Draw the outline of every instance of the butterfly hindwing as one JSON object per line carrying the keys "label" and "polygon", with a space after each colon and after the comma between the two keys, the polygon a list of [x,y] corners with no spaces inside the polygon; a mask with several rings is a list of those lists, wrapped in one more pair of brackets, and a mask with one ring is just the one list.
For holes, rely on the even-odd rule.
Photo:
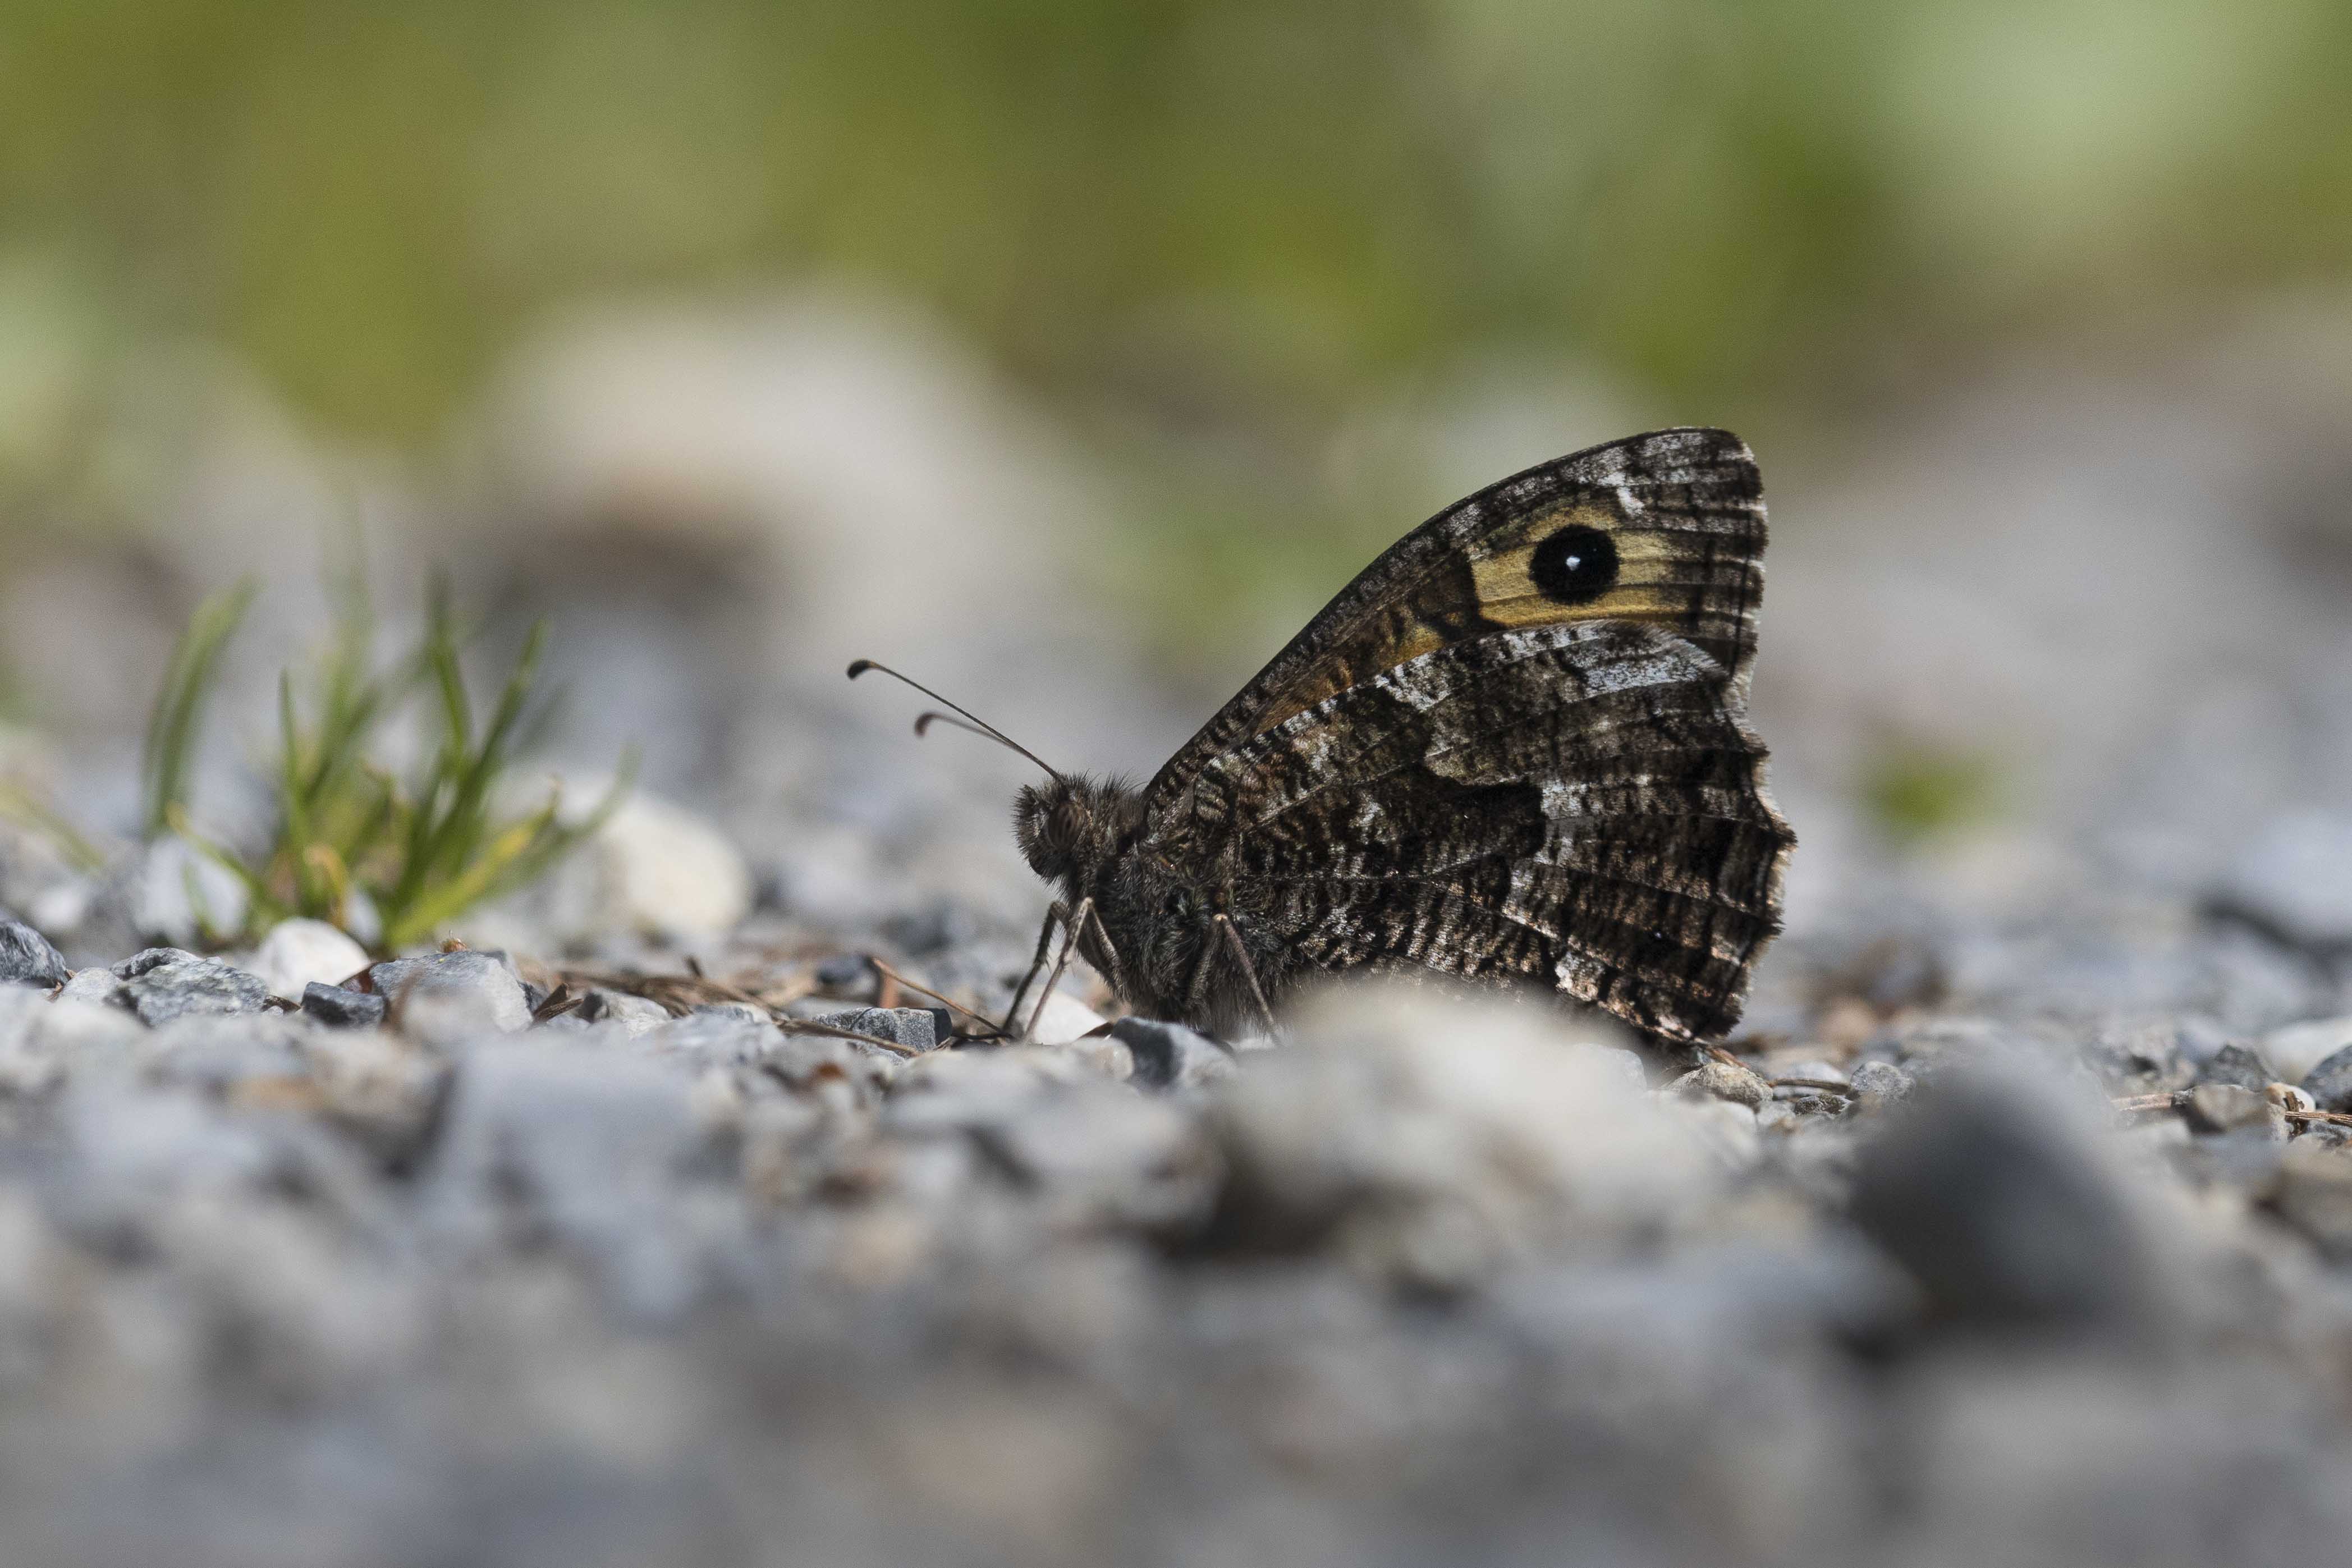
{"label": "butterfly hindwing", "polygon": [[1680,1038],[1709,1038],[1735,1023],[1752,956],[1777,930],[1780,870],[1791,836],[1760,790],[1763,749],[1741,719],[1730,673],[1692,642],[1636,621],[1528,626],[1438,647],[1328,697],[1207,762],[1197,781],[1201,815],[1216,822],[1236,913],[1279,937],[1300,969],[1419,968],[1478,980],[1531,980],[1618,1013],[1647,1029]]}
{"label": "butterfly hindwing", "polygon": [[1639,436],[1543,464],[1480,491],[1415,529],[1362,572],[1162,769],[1146,794],[1147,812],[1162,833],[1184,833],[1185,796],[1208,760],[1337,694],[1436,650],[1512,629],[1607,621],[1649,625],[1673,633],[1714,658],[1740,697],[1755,646],[1754,609],[1760,595],[1765,524],[1756,466],[1745,445],[1725,431],[1689,428]]}

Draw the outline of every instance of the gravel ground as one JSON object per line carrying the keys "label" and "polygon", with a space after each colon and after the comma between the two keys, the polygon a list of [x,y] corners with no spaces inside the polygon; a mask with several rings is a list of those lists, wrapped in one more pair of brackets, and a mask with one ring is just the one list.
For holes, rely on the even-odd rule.
{"label": "gravel ground", "polygon": [[[318,933],[289,931],[235,963],[163,948],[74,973],[26,926],[1,926],[0,1531],[11,1563],[296,1564],[870,1563],[2279,1563],[2328,1561],[2352,1528],[2352,1007],[2331,962],[2221,917],[2117,931],[1905,929],[1892,912],[1851,938],[1793,942],[1736,1058],[1667,1079],[1597,1026],[1419,991],[1324,995],[1279,1047],[1232,1050],[1173,1026],[1129,1019],[1062,1045],[982,1047],[861,955],[979,1004],[1001,998],[1022,942],[934,913],[830,949],[785,921],[756,919],[698,962],[761,1006],[630,981],[615,963],[571,976],[471,949],[381,965],[278,1002],[258,973]],[[2110,994],[2159,970],[2176,980],[2125,1024]],[[1058,1033],[1097,1022],[1069,994]]]}

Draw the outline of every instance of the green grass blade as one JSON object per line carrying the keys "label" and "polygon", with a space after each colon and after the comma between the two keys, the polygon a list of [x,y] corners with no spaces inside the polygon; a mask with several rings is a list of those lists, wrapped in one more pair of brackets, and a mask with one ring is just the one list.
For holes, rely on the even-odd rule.
{"label": "green grass blade", "polygon": [[0,816],[12,820],[48,842],[63,859],[78,869],[93,874],[103,872],[109,863],[106,856],[60,814],[30,789],[14,780],[0,778]]}
{"label": "green grass blade", "polygon": [[172,810],[184,805],[194,744],[217,674],[219,658],[247,614],[259,585],[250,578],[202,602],[174,649],[151,714],[142,755],[143,818],[146,836],[152,839],[168,830]]}

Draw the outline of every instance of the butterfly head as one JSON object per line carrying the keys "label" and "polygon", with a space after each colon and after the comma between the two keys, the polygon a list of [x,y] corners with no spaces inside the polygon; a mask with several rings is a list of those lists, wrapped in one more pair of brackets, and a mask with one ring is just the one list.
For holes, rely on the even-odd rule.
{"label": "butterfly head", "polygon": [[1098,780],[1082,776],[1058,776],[1047,784],[1024,787],[1015,798],[1013,830],[1024,858],[1042,879],[1071,884],[1091,881],[1094,870],[1124,848],[1140,831],[1142,809],[1139,793],[1116,780]]}

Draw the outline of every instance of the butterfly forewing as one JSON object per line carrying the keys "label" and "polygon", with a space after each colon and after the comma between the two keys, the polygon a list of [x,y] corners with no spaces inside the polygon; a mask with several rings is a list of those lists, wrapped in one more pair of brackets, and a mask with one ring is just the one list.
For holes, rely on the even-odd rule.
{"label": "butterfly forewing", "polygon": [[1448,509],[1402,539],[1356,578],[1165,766],[1147,792],[1147,810],[1162,822],[1208,759],[1337,693],[1439,648],[1515,627],[1627,620],[1669,629],[1712,657],[1742,691],[1755,645],[1754,610],[1760,595],[1765,524],[1757,469],[1746,446],[1727,431],[1692,428],[1651,433],[1558,459],[1506,479]]}
{"label": "butterfly forewing", "polygon": [[1667,1037],[1703,1040],[1736,1024],[1752,959],[1778,928],[1780,872],[1793,837],[1762,791],[1763,749],[1743,719],[1766,527],[1754,466],[1743,445],[1721,431],[1675,430],[1633,438],[1528,470],[1439,514],[1374,563],[1160,772],[1147,794],[1147,851],[1188,878],[1225,889],[1236,918],[1272,940],[1296,971],[1402,968],[1542,983]]}

